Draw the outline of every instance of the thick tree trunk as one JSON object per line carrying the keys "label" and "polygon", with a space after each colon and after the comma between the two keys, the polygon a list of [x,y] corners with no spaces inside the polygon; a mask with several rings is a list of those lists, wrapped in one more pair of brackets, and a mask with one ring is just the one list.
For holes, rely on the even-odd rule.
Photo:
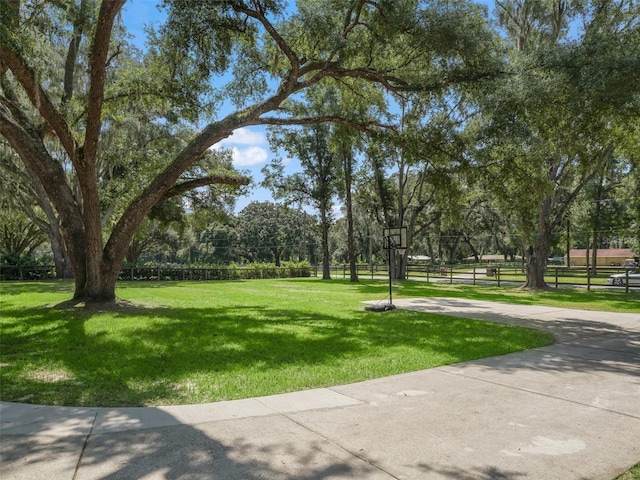
{"label": "thick tree trunk", "polygon": [[522,288],[539,289],[543,289],[548,287],[545,281],[544,276],[546,268],[546,254],[548,250],[548,243],[539,237],[538,237],[534,246],[531,246],[527,255],[526,263],[527,267],[526,274],[526,282]]}
{"label": "thick tree trunk", "polygon": [[539,207],[538,224],[538,231],[536,237],[535,244],[529,248],[526,257],[526,281],[522,288],[537,289],[543,289],[548,288],[544,278],[552,230],[548,222],[551,206],[551,199],[546,196]]}
{"label": "thick tree trunk", "polygon": [[[86,273],[86,281],[85,294],[89,301],[111,300],[116,298],[114,293],[112,298],[104,298],[105,293],[103,284],[106,280],[104,274],[113,268],[112,263],[102,258],[103,250],[102,232],[99,220],[100,219],[99,200],[97,196],[97,186],[89,186],[94,182],[95,174],[91,168],[85,178],[79,171],[78,176],[80,180],[80,184],[89,187],[82,189],[83,193],[83,217],[85,229]],[[115,284],[112,290],[115,292]]]}

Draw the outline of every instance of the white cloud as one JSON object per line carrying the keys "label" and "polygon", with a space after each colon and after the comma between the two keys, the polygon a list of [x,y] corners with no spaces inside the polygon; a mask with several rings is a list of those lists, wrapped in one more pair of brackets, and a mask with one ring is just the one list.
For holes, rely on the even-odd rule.
{"label": "white cloud", "polygon": [[216,150],[225,149],[231,150],[232,154],[233,164],[238,167],[250,167],[265,163],[268,159],[268,149],[262,146],[267,144],[266,136],[263,132],[251,130],[243,127],[238,129],[229,137],[211,147]]}
{"label": "white cloud", "polygon": [[231,136],[221,141],[220,144],[225,146],[232,145],[261,145],[266,143],[266,136],[261,132],[251,130],[243,127],[235,130]]}
{"label": "white cloud", "polygon": [[240,149],[236,147],[232,147],[232,151],[233,165],[241,167],[254,166],[266,162],[268,157],[268,153],[266,149],[257,146],[253,146],[248,148]]}

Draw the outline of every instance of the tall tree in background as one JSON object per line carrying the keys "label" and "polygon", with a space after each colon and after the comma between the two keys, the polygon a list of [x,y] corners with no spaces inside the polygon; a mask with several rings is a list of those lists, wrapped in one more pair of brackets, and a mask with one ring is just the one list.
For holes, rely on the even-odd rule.
{"label": "tall tree in background", "polygon": [[[544,274],[552,237],[566,219],[569,208],[583,188],[602,171],[615,150],[620,126],[633,119],[631,112],[637,109],[639,88],[640,56],[637,49],[639,29],[638,10],[628,3],[598,2],[571,9],[564,1],[510,0],[496,2],[498,14],[512,41],[510,56],[511,75],[499,80],[483,99],[480,105],[486,120],[480,141],[482,156],[486,161],[487,182],[501,199],[506,212],[511,211],[519,218],[521,230],[528,241],[526,288],[545,288]],[[569,23],[579,17],[584,24],[577,34],[569,35]]]}
{"label": "tall tree in background", "polygon": [[287,244],[288,224],[285,218],[287,207],[269,202],[261,202],[253,201],[238,214],[236,232],[244,251],[249,259],[253,261],[273,261],[276,266],[280,266],[281,256]]}
{"label": "tall tree in background", "polygon": [[285,150],[289,155],[298,159],[302,170],[289,176],[284,175],[284,167],[280,158],[274,159],[263,171],[265,175],[265,184],[273,192],[275,199],[285,199],[293,203],[309,204],[318,212],[321,234],[322,264],[323,280],[331,279],[330,272],[329,231],[334,219],[333,207],[337,192],[338,166],[337,156],[329,147],[330,134],[331,128],[330,124],[318,124],[298,130],[273,130],[270,143]]}
{"label": "tall tree in background", "polygon": [[342,183],[339,189],[342,198],[347,225],[346,239],[347,245],[347,261],[349,265],[350,277],[351,282],[358,282],[357,259],[355,236],[353,191],[354,187],[354,173],[357,167],[357,160],[356,155],[358,150],[359,136],[357,132],[347,127],[339,127],[332,138],[331,147],[341,164],[341,173]]}
{"label": "tall tree in background", "polygon": [[199,259],[200,263],[227,265],[237,260],[238,248],[238,242],[234,220],[226,222],[214,221],[198,233],[199,247],[200,255]]}
{"label": "tall tree in background", "polygon": [[[316,84],[334,81],[349,83],[356,93],[362,84],[374,84],[383,89],[399,91],[405,89],[436,90],[456,82],[472,82],[493,74],[495,63],[491,61],[490,34],[477,13],[481,8],[470,3],[397,1],[393,2],[331,1],[301,2],[296,12],[285,10],[285,2],[261,0],[233,0],[202,2],[198,0],[166,0],[167,22],[149,40],[149,50],[144,58],[122,55],[129,48],[115,26],[125,0],[49,2],[12,0],[0,4],[0,133],[38,180],[60,217],[62,233],[74,272],[74,301],[114,301],[117,277],[134,234],[153,205],[199,187],[212,184],[244,185],[248,180],[225,169],[208,170],[196,179],[184,173],[200,162],[208,149],[240,127],[261,124],[292,125],[325,121],[348,122],[344,117],[302,117],[287,109],[287,99]],[[103,225],[104,206],[101,189],[106,127],[117,124],[118,116],[134,103],[155,113],[157,125],[166,125],[172,134],[186,124],[202,127],[178,151],[168,150],[137,177],[135,194]],[[237,110],[221,116],[219,107],[228,99]],[[222,84],[229,73],[233,80]]]}
{"label": "tall tree in background", "polygon": [[311,216],[300,210],[292,209],[284,205],[267,202],[261,202],[253,201],[238,214],[236,221],[237,227],[236,232],[239,240],[249,258],[254,261],[272,261],[279,267],[285,253],[289,259],[296,256],[296,260],[301,260],[304,255],[305,243],[313,239],[313,231],[315,224]]}
{"label": "tall tree in background", "polygon": [[400,102],[402,112],[399,117],[396,132],[376,138],[368,143],[366,151],[368,174],[363,181],[371,186],[370,207],[376,214],[382,226],[394,227],[407,226],[407,250],[392,260],[397,266],[393,269],[397,279],[405,278],[410,249],[414,238],[429,228],[444,209],[450,213],[449,218],[454,218],[456,208],[462,202],[459,181],[463,173],[465,142],[461,134],[464,117],[464,103],[459,93],[452,89],[439,96],[433,95],[423,99],[419,94],[410,96]]}
{"label": "tall tree in background", "polygon": [[[292,203],[312,206],[318,215],[321,234],[322,264],[323,279],[330,279],[330,266],[331,258],[329,246],[329,231],[334,219],[334,206],[337,199],[342,166],[338,154],[331,144],[336,130],[336,125],[327,122],[313,125],[295,128],[272,127],[269,136],[272,147],[277,151],[284,150],[288,156],[299,161],[301,170],[289,176],[284,176],[284,166],[280,158],[276,158],[262,171],[265,175],[264,185],[271,190],[277,199],[284,199]],[[328,116],[336,115],[340,110],[354,112],[353,106],[347,105],[337,106],[337,88],[315,88],[306,92],[305,103],[299,103],[296,107],[307,115]],[[354,114],[352,120],[367,124],[372,118],[356,119]]]}
{"label": "tall tree in background", "polygon": [[41,245],[46,242],[46,235],[36,224],[32,222],[16,204],[12,199],[7,196],[0,194],[0,264],[7,264],[12,265],[21,264],[25,258],[30,256],[33,251]]}

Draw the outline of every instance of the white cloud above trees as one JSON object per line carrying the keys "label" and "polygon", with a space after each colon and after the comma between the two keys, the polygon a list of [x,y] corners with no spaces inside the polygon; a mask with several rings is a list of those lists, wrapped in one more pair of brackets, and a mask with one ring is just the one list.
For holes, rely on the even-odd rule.
{"label": "white cloud above trees", "polygon": [[216,148],[230,148],[232,152],[233,164],[239,167],[249,167],[259,165],[265,163],[268,159],[268,148],[266,136],[263,132],[252,130],[248,128],[238,128],[232,135],[216,145]]}
{"label": "white cloud above trees", "polygon": [[223,140],[220,144],[224,146],[233,145],[248,145],[265,144],[267,143],[266,136],[261,132],[249,129],[249,128],[244,127],[235,130],[231,136]]}
{"label": "white cloud above trees", "polygon": [[245,148],[231,147],[232,151],[233,164],[236,166],[245,167],[258,165],[266,162],[268,157],[268,153],[266,149],[259,146],[250,146],[252,147]]}

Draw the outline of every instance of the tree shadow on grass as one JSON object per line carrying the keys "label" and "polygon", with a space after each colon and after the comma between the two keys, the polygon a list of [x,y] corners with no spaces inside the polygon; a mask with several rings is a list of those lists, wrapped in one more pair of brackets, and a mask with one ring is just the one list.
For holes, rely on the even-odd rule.
{"label": "tree shadow on grass", "polygon": [[[71,379],[27,378],[26,387],[55,390],[58,397],[89,404],[97,398],[104,400],[104,390],[114,389],[132,405],[152,403],[176,385],[163,383],[167,376],[163,368],[176,367],[177,377],[184,377],[195,372],[213,376],[217,368],[231,376],[248,365],[257,365],[267,376],[284,365],[306,370],[319,363],[357,356],[371,347],[422,347],[450,355],[451,361],[461,361],[463,353],[452,353],[452,346],[464,353],[488,338],[500,344],[507,341],[507,336],[500,337],[498,326],[482,322],[468,323],[446,316],[397,311],[380,314],[357,311],[349,318],[300,311],[295,308],[271,308],[248,304],[241,307],[155,308],[116,312],[105,321],[116,322],[123,335],[115,337],[99,327],[105,320],[100,313],[71,309],[14,309],[8,312],[16,323],[29,323],[35,328],[30,331],[11,328],[3,333],[3,358],[8,346],[9,356],[46,355],[67,369]],[[370,478],[370,466],[347,461],[316,437],[298,437],[285,424],[262,423],[254,419],[249,422],[213,422],[196,426],[182,425],[174,427],[94,434],[89,438],[80,468],[90,478],[136,478],[151,477],[174,478],[296,478],[300,480],[327,478]],[[35,468],[30,472],[51,472],[53,459],[69,456],[72,470],[84,442],[83,436],[67,436],[49,444],[38,437],[3,436],[3,468]],[[542,367],[539,361],[511,362],[503,358],[474,362],[480,368],[514,374],[526,369],[538,372]],[[520,473],[493,469],[468,472],[460,469],[443,467],[437,473],[455,479],[480,478],[517,478]],[[637,370],[620,371],[619,366],[603,362],[585,361],[577,369],[637,375]],[[553,373],[576,373],[576,361],[568,358],[550,364]],[[65,382],[86,381],[81,394],[64,394]],[[610,329],[602,335],[614,334],[624,338],[624,331],[604,322],[594,323],[593,329]],[[89,390],[92,382],[103,388],[101,393]],[[629,337],[627,346],[632,347],[638,338]],[[167,424],[175,419],[165,412]],[[575,318],[575,328],[584,324]],[[80,355],[80,350],[87,350],[91,355]],[[286,325],[299,329],[287,330]]]}
{"label": "tree shadow on grass", "polygon": [[73,295],[74,287],[73,282],[66,280],[44,280],[42,281],[4,281],[0,282],[0,290],[3,297],[9,297],[24,294],[46,293],[63,292]]}
{"label": "tree shadow on grass", "polygon": [[[466,321],[411,312],[392,312],[393,318],[360,310],[337,316],[291,308],[249,305],[227,307],[145,307],[125,305],[109,311],[107,315],[89,308],[37,308],[4,310],[15,325],[3,334],[3,400],[34,403],[94,406],[137,406],[173,403],[197,403],[265,395],[281,388],[278,393],[369,379],[382,374],[390,374],[468,360],[522,349],[530,345],[530,339],[496,325],[477,322],[472,325]],[[351,363],[367,366],[359,371]],[[389,370],[388,364],[395,364],[395,370]]]}
{"label": "tree shadow on grass", "polygon": [[[106,312],[91,307],[79,308],[61,304],[56,308],[46,307],[5,309],[4,314],[12,320],[3,333],[3,400],[46,404],[102,406],[137,406],[179,403],[199,403],[264,395],[358,381],[376,377],[503,354],[528,348],[532,345],[532,333],[481,321],[471,322],[444,315],[432,308],[426,313],[399,311],[380,313],[365,312],[359,304],[346,313],[343,305],[335,315],[296,307],[272,306],[268,303],[253,303],[248,296],[245,305],[168,307],[132,305],[126,302]],[[579,368],[607,371],[620,368],[605,360],[598,363],[592,361]],[[558,328],[584,333],[584,324],[568,322],[559,323]],[[553,369],[576,369],[576,363],[554,362]],[[537,346],[549,343],[548,336],[538,333]],[[542,327],[526,318],[520,325],[531,328]],[[631,348],[636,340],[629,335],[623,338]],[[474,304],[464,299],[457,299],[458,304]],[[593,324],[594,332],[606,327]],[[627,373],[635,374],[634,366]]]}

